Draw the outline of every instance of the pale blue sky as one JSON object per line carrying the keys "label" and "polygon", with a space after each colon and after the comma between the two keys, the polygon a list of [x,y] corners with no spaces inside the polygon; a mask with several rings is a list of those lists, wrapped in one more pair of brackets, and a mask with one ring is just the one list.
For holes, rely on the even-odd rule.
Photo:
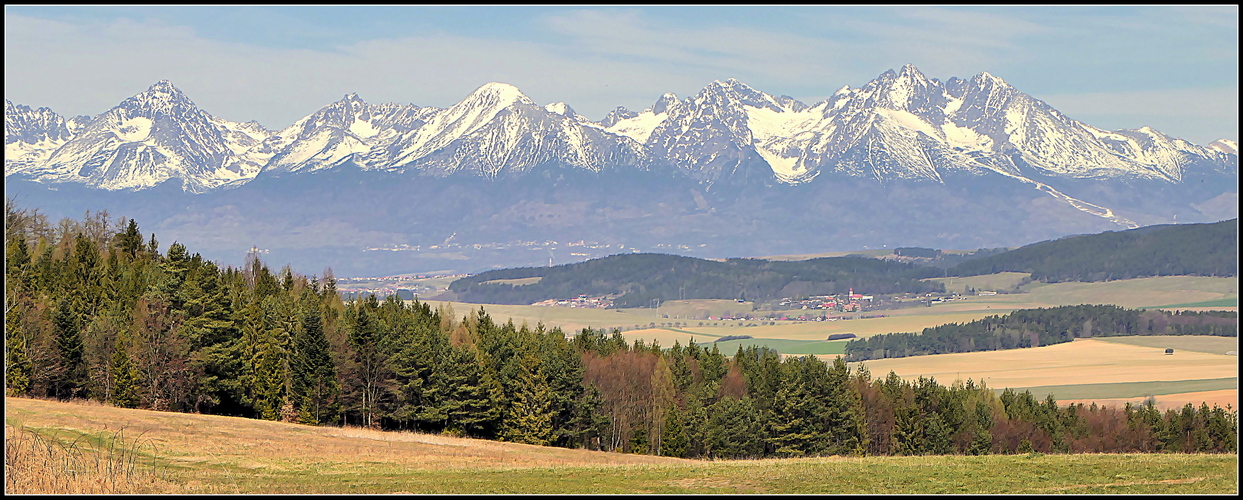
{"label": "pale blue sky", "polygon": [[571,6],[527,7],[145,7],[77,7],[5,6],[5,97],[22,105],[47,106],[64,115],[98,114],[161,79],[170,79],[207,112],[233,121],[255,120],[276,130],[353,91],[369,102],[406,102],[429,106],[449,106],[489,80],[514,84],[539,103],[562,101],[594,120],[618,105],[641,111],[665,92],[689,96],[711,81],[736,78],[767,93],[791,95],[812,104],[844,85],[859,87],[886,70],[911,63],[932,78],[968,77],[986,70],[1076,119],[1108,129],[1148,126],[1199,144],[1238,136],[1238,6],[1174,7],[809,7],[805,6],[627,7]]}

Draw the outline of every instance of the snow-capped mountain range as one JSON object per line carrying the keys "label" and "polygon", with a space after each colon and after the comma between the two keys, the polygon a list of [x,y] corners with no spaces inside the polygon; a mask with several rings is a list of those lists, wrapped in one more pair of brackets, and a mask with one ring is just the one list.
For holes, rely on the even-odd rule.
{"label": "snow-capped mountain range", "polygon": [[444,109],[406,104],[369,104],[353,93],[276,132],[255,123],[236,123],[205,113],[168,81],[162,81],[99,116],[66,119],[45,108],[35,109],[5,101],[6,173],[48,183],[75,182],[106,190],[145,189],[172,179],[194,194],[244,184],[258,176],[313,172],[351,164],[365,171],[413,172],[440,177],[463,174],[493,179],[549,164],[597,172],[610,169],[668,170],[689,176],[707,187],[735,178],[745,170],[778,184],[806,184],[827,173],[889,181],[901,179],[941,182],[947,172],[995,173],[1036,185],[1030,174],[1067,179],[1143,179],[1179,183],[1190,169],[1208,169],[1237,176],[1237,144],[1229,139],[1201,147],[1148,128],[1107,131],[1073,120],[988,73],[942,83],[907,65],[897,72],[890,70],[858,89],[843,87],[825,101],[810,106],[787,96],[773,96],[734,80],[715,81],[685,100],[666,93],[650,108],[637,112],[619,107],[598,122],[579,115],[563,102],[540,106],[510,84],[487,83],[458,103]]}
{"label": "snow-capped mountain range", "polygon": [[773,96],[732,79],[713,82],[689,98],[666,93],[640,112],[619,107],[594,122],[563,102],[540,105],[509,84],[487,83],[449,108],[369,103],[351,93],[279,131],[210,115],[166,80],[97,116],[62,117],[51,110],[5,102],[6,192],[52,217],[80,217],[84,210],[104,210],[135,219],[161,236],[234,263],[254,246],[274,250],[270,257],[311,271],[325,265],[356,276],[400,270],[477,270],[495,266],[544,265],[634,251],[668,251],[711,258],[809,253],[903,246],[967,249],[1020,245],[1063,236],[1155,224],[1216,221],[1238,216],[1238,152],[1234,139],[1201,146],[1147,128],[1107,131],[1075,120],[989,74],[938,82],[909,65],[854,88],[843,87],[826,100],[809,105],[787,96]]}

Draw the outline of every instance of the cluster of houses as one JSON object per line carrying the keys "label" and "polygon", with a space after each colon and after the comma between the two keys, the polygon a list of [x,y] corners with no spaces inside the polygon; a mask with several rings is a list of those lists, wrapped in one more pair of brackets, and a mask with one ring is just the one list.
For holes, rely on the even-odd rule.
{"label": "cluster of houses", "polygon": [[847,295],[824,295],[810,296],[805,299],[798,300],[790,298],[784,298],[779,302],[779,306],[794,309],[826,310],[848,312],[856,312],[862,310],[864,302],[870,303],[874,300],[872,295],[856,294],[852,287]]}
{"label": "cluster of houses", "polygon": [[558,307],[585,308],[608,308],[613,306],[613,299],[607,296],[590,297],[585,294],[581,294],[576,297],[568,299],[550,299],[530,304],[533,306]]}

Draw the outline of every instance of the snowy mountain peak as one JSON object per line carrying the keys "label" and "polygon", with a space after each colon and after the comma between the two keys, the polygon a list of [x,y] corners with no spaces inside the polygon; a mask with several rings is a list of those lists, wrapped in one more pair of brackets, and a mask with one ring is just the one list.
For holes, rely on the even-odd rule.
{"label": "snowy mountain peak", "polygon": [[554,102],[556,103],[551,103],[545,106],[546,110],[552,113],[570,117],[574,117],[576,113],[569,105],[564,102]]}
{"label": "snowy mountain peak", "polygon": [[1219,139],[1209,144],[1208,147],[1220,152],[1232,155],[1238,155],[1237,141],[1226,139]]}
{"label": "snowy mountain peak", "polygon": [[168,80],[160,80],[149,87],[147,91],[137,95],[136,98],[151,100],[169,100],[167,101],[189,100],[181,90],[175,86]]}
{"label": "snowy mountain peak", "polygon": [[898,75],[901,79],[903,77],[922,80],[926,80],[925,75],[921,72],[912,64],[909,63],[904,65]]}
{"label": "snowy mountain peak", "polygon": [[174,93],[178,93],[181,91],[172,84],[170,80],[165,79],[161,79],[149,87],[148,91],[154,91]]}
{"label": "snowy mountain peak", "polygon": [[464,102],[470,101],[480,103],[485,102],[489,105],[494,106],[504,107],[514,103],[535,104],[534,101],[521,92],[518,88],[510,84],[498,82],[490,82],[480,87],[470,94]]}
{"label": "snowy mountain peak", "polygon": [[993,75],[984,70],[972,79],[977,82],[986,82],[993,85],[1007,87],[1011,86],[1003,79]]}
{"label": "snowy mountain peak", "polygon": [[102,189],[143,189],[171,179],[181,179],[186,190],[198,192],[249,182],[261,170],[283,175],[352,165],[363,170],[412,171],[435,176],[522,174],[536,165],[553,164],[599,172],[611,168],[668,168],[706,184],[757,182],[787,184],[810,183],[822,174],[890,180],[903,179],[944,183],[954,175],[1000,175],[1030,183],[1032,179],[1145,179],[1182,183],[1186,172],[1209,171],[1237,175],[1237,144],[1227,139],[1202,148],[1146,127],[1108,132],[1073,120],[988,73],[939,82],[907,63],[855,88],[846,84],[813,108],[789,96],[771,96],[733,78],[712,81],[689,99],[667,92],[641,113],[618,107],[593,124],[562,101],[539,106],[512,84],[488,82],[446,109],[398,104],[372,105],[352,92],[275,134],[256,123],[235,123],[209,115],[166,79],[97,117],[62,118],[46,108],[35,110],[6,101],[6,174],[19,173],[46,182],[80,182]]}
{"label": "snowy mountain peak", "polygon": [[651,108],[651,112],[658,115],[664,113],[666,113],[669,108],[674,107],[679,103],[679,101],[676,95],[672,93],[664,93]]}

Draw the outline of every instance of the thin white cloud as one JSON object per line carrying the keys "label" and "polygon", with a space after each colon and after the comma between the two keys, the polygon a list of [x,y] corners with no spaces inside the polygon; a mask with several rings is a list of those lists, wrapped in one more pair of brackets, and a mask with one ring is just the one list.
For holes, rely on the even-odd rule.
{"label": "thin white cloud", "polygon": [[1238,126],[1239,92],[1237,86],[1226,88],[1179,89],[1143,91],[1101,92],[1034,96],[1070,117],[1098,127],[1110,129],[1149,127],[1168,133],[1177,130],[1182,131],[1173,135],[1203,145],[1220,138],[1238,139]]}
{"label": "thin white cloud", "polygon": [[[985,70],[1011,80],[1009,71],[1033,73],[1024,61],[1053,57],[1031,43],[1073,32],[1077,37],[1100,27],[1101,17],[1074,18],[1067,29],[1045,17],[922,7],[893,7],[877,15],[861,9],[810,10],[801,30],[758,29],[740,21],[678,25],[658,16],[658,11],[582,9],[545,16],[535,25],[555,40],[498,40],[440,33],[349,43],[327,50],[277,48],[207,39],[188,27],[168,25],[154,19],[68,23],[5,13],[5,97],[22,104],[51,107],[62,114],[97,114],[161,79],[170,79],[209,113],[231,120],[257,120],[271,128],[281,128],[352,91],[372,102],[405,102],[448,107],[482,84],[494,80],[514,84],[538,102],[563,101],[595,120],[619,104],[637,110],[648,106],[664,92],[691,95],[713,80],[734,77],[768,93],[823,97],[845,84],[858,87],[885,70],[911,62],[932,77],[968,77]],[[1219,106],[1222,96],[1188,93],[1164,102],[1157,98],[1112,100],[1101,96],[1050,95],[1048,103],[1087,123],[1115,104],[1157,116],[1201,116],[1220,129],[1237,120],[1237,89],[1229,106]],[[1222,11],[1190,10],[1187,16],[1207,29],[1234,29],[1233,43],[1214,49],[1237,65],[1237,7],[1233,23],[1219,19]],[[1133,30],[1152,25],[1153,13],[1127,18]],[[1175,136],[1183,133],[1151,125]],[[804,28],[823,25],[823,32]]]}

